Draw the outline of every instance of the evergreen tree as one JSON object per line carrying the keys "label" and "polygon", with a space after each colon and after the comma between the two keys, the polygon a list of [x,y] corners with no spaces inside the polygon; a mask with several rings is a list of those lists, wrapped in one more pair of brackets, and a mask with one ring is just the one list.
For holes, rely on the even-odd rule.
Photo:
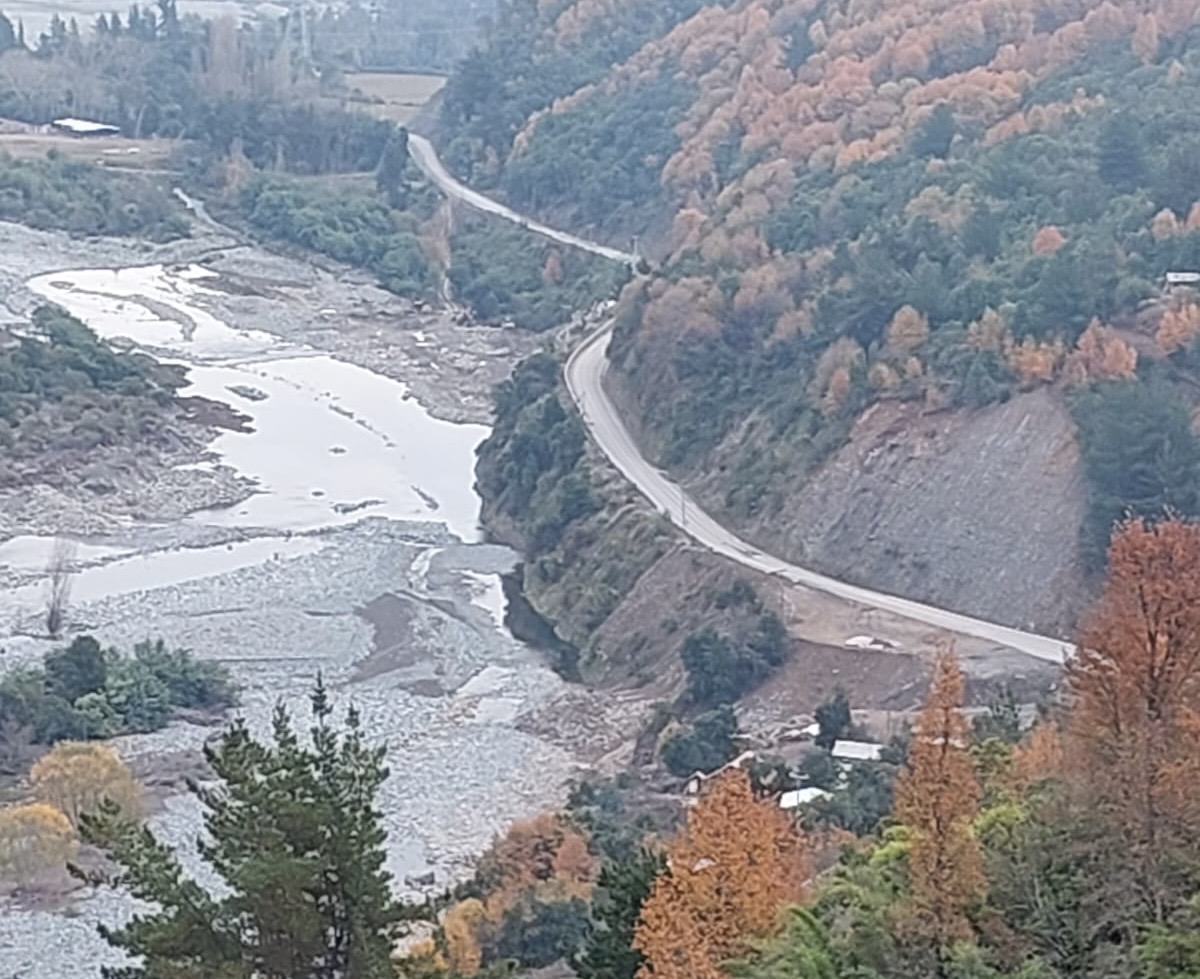
{"label": "evergreen tree", "polygon": [[1145,176],[1145,165],[1142,149],[1142,135],[1135,119],[1128,113],[1120,112],[1113,115],[1106,123],[1100,133],[1097,148],[1097,166],[1100,177],[1117,190],[1130,191],[1137,187]]}
{"label": "evergreen tree", "polygon": [[408,153],[408,130],[397,126],[385,145],[375,175],[376,190],[385,196],[390,207],[401,209],[407,204],[408,196],[407,175]]}
{"label": "evergreen tree", "polygon": [[101,930],[111,943],[144,960],[142,966],[104,970],[110,979],[392,979],[391,952],[402,923],[417,915],[392,897],[384,850],[385,835],[373,799],[387,775],[382,750],[366,745],[357,713],[351,708],[342,729],[334,727],[326,692],[319,681],[312,697],[311,745],[303,743],[284,708],[277,708],[270,743],[255,741],[242,721],[237,722],[205,753],[219,784],[194,789],[205,809],[206,839],[200,852],[228,887],[228,896],[214,897],[185,875],[175,854],[144,829],[122,821],[112,808],[82,824],[85,838],[102,846],[122,869],[118,882],[159,909],[136,917],[125,928]]}
{"label": "evergreen tree", "polygon": [[948,103],[942,102],[937,106],[913,139],[912,150],[917,156],[943,158],[948,155],[956,130],[956,126],[952,110]]}
{"label": "evergreen tree", "polygon": [[850,704],[845,690],[838,686],[832,698],[819,706],[814,715],[820,731],[814,742],[819,748],[831,749],[839,738],[843,738],[850,727],[852,718]]}
{"label": "evergreen tree", "polygon": [[633,947],[633,938],[643,905],[650,893],[656,878],[665,869],[666,863],[663,854],[644,849],[627,862],[605,864],[597,881],[598,892],[592,903],[592,917],[581,952],[573,959],[572,966],[579,979],[634,979],[644,962],[643,954]]}
{"label": "evergreen tree", "polygon": [[1129,515],[1155,520],[1172,513],[1187,517],[1200,513],[1200,443],[1192,432],[1189,411],[1180,394],[1163,381],[1139,381],[1106,383],[1078,398],[1073,406],[1089,489],[1089,502],[1083,530],[1084,553],[1094,567],[1102,567],[1114,523]]}
{"label": "evergreen tree", "polygon": [[1001,245],[1000,220],[985,202],[980,202],[975,205],[963,228],[962,235],[963,250],[967,256],[978,256],[989,262],[994,260],[1000,251]]}
{"label": "evergreen tree", "polygon": [[99,643],[92,636],[78,636],[66,647],[54,651],[47,655],[44,660],[48,692],[72,704],[81,697],[104,689],[107,677],[107,663]]}

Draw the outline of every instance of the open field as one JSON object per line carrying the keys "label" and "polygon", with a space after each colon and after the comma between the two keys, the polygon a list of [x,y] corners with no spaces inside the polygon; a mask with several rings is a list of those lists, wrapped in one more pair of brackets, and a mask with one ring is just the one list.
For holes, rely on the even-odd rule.
{"label": "open field", "polygon": [[432,97],[444,86],[446,79],[440,76],[402,73],[364,72],[347,76],[346,81],[348,87],[362,94],[367,101],[358,107],[380,118],[406,125]]}
{"label": "open field", "polygon": [[0,152],[20,160],[43,159],[49,151],[54,150],[69,158],[122,169],[143,170],[168,168],[170,155],[180,145],[178,141],[162,139],[132,139],[118,136],[76,137],[55,132],[44,132],[36,128],[6,121],[0,127]]}

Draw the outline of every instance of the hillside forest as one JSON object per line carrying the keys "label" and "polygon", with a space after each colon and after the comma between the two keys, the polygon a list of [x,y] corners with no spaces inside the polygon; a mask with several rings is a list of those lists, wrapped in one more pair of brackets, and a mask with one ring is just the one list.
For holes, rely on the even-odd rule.
{"label": "hillside forest", "polygon": [[714,3],[509,2],[446,89],[441,114],[443,151],[460,174],[537,213],[565,216],[625,244],[630,233],[646,232],[657,268],[624,289],[612,350],[649,444],[679,474],[730,473],[706,502],[736,520],[781,514],[794,483],[844,443],[865,411],[881,401],[911,402],[925,412],[976,411],[1037,388],[1050,387],[1076,417],[1091,501],[1080,544],[1090,567],[1101,567],[1113,521],[1123,514],[1197,513],[1197,445],[1186,420],[1195,400],[1193,345],[1200,326],[1196,294],[1164,287],[1166,272],[1200,270],[1200,8],[1194,0],[982,0],[885,4],[876,0],[742,0]]}

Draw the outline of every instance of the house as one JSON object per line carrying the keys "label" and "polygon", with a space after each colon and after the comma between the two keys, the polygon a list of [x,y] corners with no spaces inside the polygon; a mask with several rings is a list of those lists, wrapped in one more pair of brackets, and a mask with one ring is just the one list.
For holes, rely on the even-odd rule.
{"label": "house", "polygon": [[831,751],[832,756],[840,762],[879,761],[883,746],[876,743],[839,739],[835,743]]}
{"label": "house", "polygon": [[779,800],[780,808],[788,811],[792,811],[802,806],[830,797],[831,793],[823,789],[815,787],[808,787],[782,793]]}
{"label": "house", "polygon": [[745,770],[758,759],[757,753],[753,751],[746,751],[720,768],[708,773],[697,771],[689,778],[686,788],[686,794],[693,797],[698,796],[706,783],[724,772],[736,768]]}
{"label": "house", "polygon": [[120,128],[116,126],[93,121],[69,117],[65,117],[51,121],[51,127],[60,132],[79,137],[120,135]]}
{"label": "house", "polygon": [[1165,282],[1168,289],[1183,288],[1195,288],[1200,287],[1200,272],[1188,271],[1168,271],[1165,276]]}

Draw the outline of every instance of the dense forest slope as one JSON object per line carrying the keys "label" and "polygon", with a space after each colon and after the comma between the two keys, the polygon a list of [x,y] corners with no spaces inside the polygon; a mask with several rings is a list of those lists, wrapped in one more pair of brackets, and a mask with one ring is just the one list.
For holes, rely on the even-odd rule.
{"label": "dense forest slope", "polygon": [[[1100,564],[1113,520],[1125,512],[1197,511],[1197,448],[1189,424],[1189,360],[1200,313],[1189,296],[1164,289],[1167,271],[1200,269],[1200,4],[1197,0],[934,0],[886,4],[878,0],[740,0],[730,3],[517,0],[502,9],[488,39],[446,88],[442,143],[459,171],[535,211],[561,213],[601,230],[654,229],[668,213],[672,228],[649,243],[657,272],[624,290],[612,353],[624,396],[648,446],[730,520],[800,559],[971,611],[998,614],[960,586],[971,575],[1007,564],[1015,581],[1033,545],[1047,586]],[[869,521],[854,504],[855,486],[828,473],[854,455],[887,450],[864,419],[873,404],[908,403],[886,436],[912,455],[920,420],[951,412],[958,437],[931,442],[939,466],[893,472],[902,482],[927,478],[925,516]],[[920,570],[940,562],[938,508],[963,509],[993,510],[995,532],[952,534],[956,562],[944,587]],[[996,420],[1036,425],[1008,448],[1014,462],[1027,450],[1044,465],[1000,471],[981,457]],[[1027,589],[996,598],[1013,624],[1066,625],[1070,609],[1027,605]],[[1054,453],[1069,411],[1078,426],[1079,445]],[[1033,405],[997,415],[987,407],[1043,390]],[[1037,529],[1060,518],[1078,526],[1049,538]],[[865,567],[845,555],[874,548]],[[829,505],[840,488],[846,508]]]}

